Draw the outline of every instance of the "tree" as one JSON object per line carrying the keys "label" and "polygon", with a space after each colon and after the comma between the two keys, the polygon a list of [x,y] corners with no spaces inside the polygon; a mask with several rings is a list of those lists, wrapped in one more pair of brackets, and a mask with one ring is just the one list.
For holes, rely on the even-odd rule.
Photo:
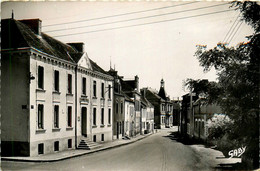
{"label": "tree", "polygon": [[[204,69],[205,72],[209,71],[213,66],[216,70],[218,75],[218,82],[209,84],[200,80],[188,80],[187,84],[194,87],[194,91],[203,92],[208,98],[210,103],[218,103],[224,111],[234,122],[232,129],[229,133],[228,138],[231,140],[237,141],[241,146],[246,145],[247,147],[246,153],[242,156],[253,160],[254,167],[258,167],[259,161],[259,100],[260,70],[259,66],[260,38],[260,6],[255,2],[244,1],[246,2],[233,2],[231,6],[241,11],[244,20],[255,29],[255,34],[248,36],[248,42],[241,43],[235,47],[229,47],[228,45],[220,43],[212,49],[208,50],[206,46],[198,46],[195,55],[198,59],[200,64]],[[202,87],[196,89],[198,85]]]}

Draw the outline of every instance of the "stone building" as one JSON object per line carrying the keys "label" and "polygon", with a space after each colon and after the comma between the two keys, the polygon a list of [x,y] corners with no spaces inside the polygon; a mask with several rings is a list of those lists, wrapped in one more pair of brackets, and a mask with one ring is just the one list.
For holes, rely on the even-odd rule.
{"label": "stone building", "polygon": [[[41,20],[35,19],[23,20],[19,21],[12,19],[2,20],[2,42],[1,56],[2,54],[1,75],[1,107],[1,131],[2,156],[33,156],[77,148],[81,137],[90,136],[92,140],[100,141],[105,140],[112,140],[112,127],[109,123],[109,110],[112,114],[113,108],[110,101],[113,97],[108,95],[107,88],[113,85],[113,78],[102,71],[100,67],[90,60],[84,52],[80,43],[68,44],[63,43],[41,32]],[[96,91],[96,96],[92,93]]]}
{"label": "stone building", "polygon": [[169,127],[173,126],[173,104],[169,97],[166,96],[165,85],[163,78],[161,81],[160,91],[159,92],[153,89],[149,88],[145,88],[146,94],[145,92],[145,97],[154,107],[154,121],[155,125],[153,126],[157,129],[161,129],[163,127],[169,128]]}
{"label": "stone building", "polygon": [[142,123],[143,129],[143,133],[149,133],[154,131],[154,106],[147,100],[145,96],[146,96],[146,94],[147,88],[143,88],[142,90],[141,88],[141,95],[142,93],[141,99],[142,105],[145,109],[141,111],[143,111],[145,112],[142,112],[141,117],[142,115]]}
{"label": "stone building", "polygon": [[208,135],[208,132],[207,121],[213,117],[213,116],[218,114],[222,114],[224,115],[222,110],[220,106],[214,103],[213,104],[209,104],[205,103],[205,99],[201,98],[199,98],[193,103],[194,119],[193,117],[194,121],[193,136],[198,139],[206,140]]}
{"label": "stone building", "polygon": [[113,96],[113,88],[112,90],[113,82],[113,77],[107,74],[104,70],[88,57],[87,52],[83,53],[84,51],[84,43],[68,43],[73,47],[84,54],[81,56],[75,54],[71,55],[77,64],[77,96],[76,98],[78,118],[78,127],[77,131],[78,141],[83,140],[90,140],[95,142],[112,141],[112,122],[113,118],[112,114],[113,108],[112,102]]}
{"label": "stone building", "polygon": [[135,126],[134,135],[139,135],[141,132],[141,125],[142,121],[141,114],[141,96],[139,88],[139,78],[138,76],[134,76],[136,77],[132,80],[123,80],[122,83],[122,89],[126,95],[132,99],[134,101],[135,105]]}
{"label": "stone building", "polygon": [[125,121],[124,119],[125,125],[124,123],[125,136],[127,136],[131,137],[135,136],[134,131],[135,133],[135,105],[134,100],[129,97],[125,94]]}
{"label": "stone building", "polygon": [[124,131],[125,117],[125,106],[124,108],[125,102],[125,98],[124,94],[122,90],[122,77],[119,76],[115,70],[111,68],[108,72],[114,79],[114,86],[113,88],[114,92],[113,105],[114,109],[113,114],[113,139],[121,139],[124,135],[125,129]]}

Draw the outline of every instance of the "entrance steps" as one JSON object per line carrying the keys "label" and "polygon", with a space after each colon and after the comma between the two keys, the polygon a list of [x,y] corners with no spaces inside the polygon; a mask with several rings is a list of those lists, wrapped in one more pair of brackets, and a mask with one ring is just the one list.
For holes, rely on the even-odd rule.
{"label": "entrance steps", "polygon": [[90,150],[101,147],[102,145],[96,142],[94,142],[87,138],[82,138],[78,146],[78,149],[83,149]]}

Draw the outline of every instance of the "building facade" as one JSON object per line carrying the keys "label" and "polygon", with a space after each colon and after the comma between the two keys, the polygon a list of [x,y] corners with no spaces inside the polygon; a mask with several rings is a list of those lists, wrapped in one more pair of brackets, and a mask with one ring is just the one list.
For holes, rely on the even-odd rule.
{"label": "building facade", "polygon": [[135,105],[135,126],[134,135],[140,135],[141,131],[141,125],[142,121],[141,114],[141,96],[139,88],[139,78],[138,76],[134,76],[136,77],[132,80],[123,80],[122,83],[122,89],[126,95],[132,99],[134,101]]}
{"label": "building facade", "polygon": [[159,129],[164,128],[168,128],[172,126],[173,126],[173,104],[169,97],[166,96],[165,88],[165,84],[162,78],[161,83],[160,90],[159,92],[153,89],[149,88],[144,88],[143,91],[145,91],[145,95],[144,96],[154,107],[154,128]]}
{"label": "building facade", "polygon": [[206,140],[208,135],[208,132],[207,121],[217,114],[222,114],[222,111],[220,106],[216,104],[206,104],[203,98],[199,98],[193,103],[194,117],[194,137],[198,139]]}
{"label": "building facade", "polygon": [[63,43],[41,32],[41,20],[37,19],[25,20],[18,21],[13,19],[2,20],[3,43],[1,52],[2,56],[2,77],[1,85],[2,91],[1,96],[5,98],[1,102],[2,117],[1,118],[2,139],[1,140],[3,156],[33,156],[77,148],[80,137],[89,137],[94,141],[105,141],[112,140],[112,124],[111,126],[112,115],[108,115],[114,110],[111,102],[113,97],[113,90],[107,88],[113,86],[113,78],[107,74],[96,64],[88,58],[80,43],[68,44]]}
{"label": "building facade", "polygon": [[125,125],[124,127],[125,121],[125,98],[124,94],[122,90],[122,77],[119,76],[115,70],[111,68],[108,72],[114,79],[114,85],[113,89],[114,94],[113,103],[114,110],[113,115],[113,139],[121,139],[124,135],[125,129],[124,131]]}
{"label": "building facade", "polygon": [[125,136],[127,136],[131,137],[135,136],[134,131],[135,133],[135,105],[134,100],[133,100],[129,97],[126,95],[125,96],[125,118],[124,116],[125,120],[125,125],[124,123],[125,127],[124,129],[125,131]]}
{"label": "building facade", "polygon": [[[85,54],[79,58],[75,57],[73,58],[77,63],[77,97],[78,125],[77,136],[79,141],[85,138],[94,142],[112,141],[112,122],[113,118],[112,114],[113,110],[113,106],[112,102],[113,96],[113,77],[109,75],[100,67],[88,57],[87,53],[83,53]],[[82,43],[70,43],[70,45],[79,50],[84,49]]]}

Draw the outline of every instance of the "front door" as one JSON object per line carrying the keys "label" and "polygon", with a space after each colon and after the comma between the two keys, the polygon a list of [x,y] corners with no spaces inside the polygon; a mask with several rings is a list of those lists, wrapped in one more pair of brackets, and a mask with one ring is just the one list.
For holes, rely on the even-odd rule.
{"label": "front door", "polygon": [[117,122],[117,139],[119,139],[119,130],[120,130],[119,126],[119,122]]}
{"label": "front door", "polygon": [[87,108],[86,107],[82,107],[81,114],[81,129],[82,135],[86,137],[87,135]]}

